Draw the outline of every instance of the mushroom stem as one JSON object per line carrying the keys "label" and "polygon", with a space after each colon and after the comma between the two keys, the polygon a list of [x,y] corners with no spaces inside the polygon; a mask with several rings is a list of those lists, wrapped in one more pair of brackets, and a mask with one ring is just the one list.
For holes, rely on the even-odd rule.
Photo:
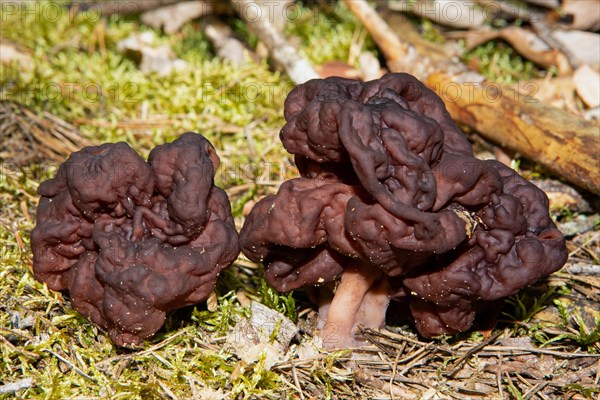
{"label": "mushroom stem", "polygon": [[384,324],[387,307],[389,303],[389,286],[387,281],[379,270],[374,270],[372,266],[360,263],[345,270],[330,302],[321,305],[320,316],[323,323],[320,335],[324,347],[330,349],[340,348],[364,345],[364,342],[355,336],[355,329],[359,325],[379,328]]}

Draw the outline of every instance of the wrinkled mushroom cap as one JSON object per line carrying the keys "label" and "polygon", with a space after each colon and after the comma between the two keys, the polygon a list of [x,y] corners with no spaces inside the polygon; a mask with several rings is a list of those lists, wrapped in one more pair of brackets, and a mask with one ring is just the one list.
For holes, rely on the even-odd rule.
{"label": "wrinkled mushroom cap", "polygon": [[282,292],[305,286],[318,286],[337,280],[351,264],[369,265],[374,276],[382,271],[389,278],[390,296],[408,300],[417,329],[424,337],[462,331],[472,326],[475,310],[511,294],[560,268],[566,260],[564,239],[549,217],[547,198],[542,191],[499,162],[476,160],[468,141],[452,120],[441,99],[409,74],[388,74],[380,79],[365,83],[341,78],[314,79],[295,88],[286,99],[284,115],[287,121],[280,134],[284,147],[293,154],[302,177],[285,182],[277,194],[261,200],[248,216],[240,233],[241,250],[251,259],[265,264],[267,280]]}
{"label": "wrinkled mushroom cap", "polygon": [[205,300],[213,289],[218,275],[237,257],[239,246],[227,195],[212,183],[219,160],[212,145],[199,134],[186,133],[172,143],[155,147],[147,163],[124,142],[85,148],[73,154],[60,167],[55,178],[42,183],[39,189],[41,197],[37,212],[37,223],[31,235],[35,276],[54,290],[68,290],[74,308],[108,331],[114,342],[120,346],[136,345],[160,329],[168,311]]}

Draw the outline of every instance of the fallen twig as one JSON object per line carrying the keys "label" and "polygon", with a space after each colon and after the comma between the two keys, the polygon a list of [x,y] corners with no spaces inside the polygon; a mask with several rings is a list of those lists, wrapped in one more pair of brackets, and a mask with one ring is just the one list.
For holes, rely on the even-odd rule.
{"label": "fallen twig", "polygon": [[359,327],[361,334],[366,335],[377,336],[397,340],[395,341],[407,342],[429,350],[433,350],[453,355],[457,353],[455,350],[430,343],[424,342],[401,335],[388,330],[382,329],[376,329],[360,326]]}
{"label": "fallen twig", "polygon": [[229,26],[212,16],[207,16],[202,21],[202,30],[217,52],[217,56],[222,59],[227,60],[236,65],[243,65],[246,60],[245,57],[249,52],[248,50],[241,41],[234,37],[233,31]]}
{"label": "fallen twig", "polygon": [[98,383],[96,379],[93,378],[86,373],[75,365],[70,361],[64,357],[63,357],[51,350],[47,349],[44,351],[46,351],[64,363],[68,366],[78,374],[87,379],[95,383]]}
{"label": "fallen twig", "polygon": [[173,33],[179,31],[184,24],[189,21],[202,16],[223,13],[224,11],[231,12],[225,3],[219,7],[216,3],[209,1],[197,1],[189,1],[181,2],[146,11],[140,18],[144,23],[157,29],[162,29],[167,33]]}
{"label": "fallen twig", "polygon": [[470,357],[498,339],[499,336],[506,332],[502,331],[491,336],[486,340],[471,348],[457,360],[456,360],[454,368],[450,371],[442,374],[447,377],[452,377],[461,369],[463,362],[467,360]]}
{"label": "fallen twig", "polygon": [[489,352],[483,352],[479,353],[480,356],[497,357],[499,353],[508,354],[513,356],[531,354],[544,354],[551,355],[556,357],[569,359],[574,358],[600,358],[600,354],[578,353],[557,351],[535,348],[525,348],[505,346],[489,346],[486,348]]}
{"label": "fallen twig", "polygon": [[377,389],[387,393],[393,393],[394,396],[397,396],[403,399],[416,399],[419,397],[407,390],[401,388],[396,385],[392,386],[385,382],[369,374],[364,370],[357,367],[354,372],[354,376],[357,381],[363,384],[371,386]]}
{"label": "fallen twig", "polygon": [[562,270],[568,273],[575,275],[596,276],[600,276],[600,265],[595,265],[576,262],[578,263],[568,263]]}
{"label": "fallen twig", "polygon": [[269,20],[269,18],[265,18],[258,14],[260,9],[256,1],[246,0],[240,0],[236,2],[236,10],[241,18],[253,29],[261,41],[265,44],[274,60],[277,64],[284,68],[289,77],[297,84],[305,82],[311,79],[319,78],[318,74],[311,65],[305,58],[298,54],[297,50],[289,43],[283,35]]}

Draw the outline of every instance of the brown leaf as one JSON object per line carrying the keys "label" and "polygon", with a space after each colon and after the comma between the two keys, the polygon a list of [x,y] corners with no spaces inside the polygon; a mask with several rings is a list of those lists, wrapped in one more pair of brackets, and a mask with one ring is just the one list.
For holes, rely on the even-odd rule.
{"label": "brown leaf", "polygon": [[585,212],[589,212],[592,210],[590,205],[577,190],[572,187],[557,180],[551,179],[544,179],[542,180],[532,180],[533,183],[541,189],[548,195],[550,202],[550,209],[554,211],[558,211],[567,209],[571,211]]}
{"label": "brown leaf", "polygon": [[564,15],[569,16],[572,21],[568,26],[570,29],[574,29],[596,31],[600,29],[600,4],[596,1],[568,0],[563,0],[561,11],[564,20]]}
{"label": "brown leaf", "polygon": [[587,64],[594,68],[600,68],[600,34],[582,31],[570,31],[556,30],[552,32],[552,36],[562,44],[565,48],[569,49],[573,56],[574,60],[577,65]]}
{"label": "brown leaf", "polygon": [[576,87],[577,93],[588,107],[593,108],[600,105],[600,73],[587,65],[583,65],[577,69],[573,77],[573,81]]}

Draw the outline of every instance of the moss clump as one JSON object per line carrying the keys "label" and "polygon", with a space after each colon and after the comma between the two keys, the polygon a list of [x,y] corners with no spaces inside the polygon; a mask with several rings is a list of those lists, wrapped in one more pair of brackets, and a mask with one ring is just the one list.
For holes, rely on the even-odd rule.
{"label": "moss clump", "polygon": [[289,15],[286,31],[288,35],[298,38],[300,51],[315,65],[319,65],[329,61],[342,61],[357,65],[357,56],[363,51],[371,51],[377,53],[375,44],[367,34],[364,28],[342,2],[335,2],[319,8],[310,8],[300,5],[296,8],[294,13]]}
{"label": "moss clump", "polygon": [[[350,399],[382,397],[381,391],[374,394],[353,381],[353,370],[342,363],[347,354],[342,352],[299,360],[267,369],[264,358],[247,365],[223,348],[225,337],[235,322],[249,314],[242,296],[266,304],[306,327],[312,308],[299,309],[304,302],[301,295],[279,294],[265,283],[261,268],[242,257],[219,277],[215,309],[203,304],[171,313],[164,329],[145,344],[144,348],[133,352],[114,347],[104,332],[74,311],[63,294],[51,291],[32,277],[29,233],[34,225],[38,183],[56,174],[56,165],[47,164],[22,166],[4,159],[0,165],[0,380],[1,385],[32,378],[31,386],[17,392],[0,395],[0,399],[26,398],[31,399],[105,398],[112,399],[217,398],[300,398],[294,379],[298,378],[305,397]],[[242,224],[245,204],[273,192],[281,181],[298,175],[289,157],[277,140],[283,121],[283,102],[293,83],[263,62],[238,67],[214,58],[214,52],[194,22],[187,25],[175,36],[152,30],[158,43],[171,44],[175,54],[189,64],[186,69],[164,76],[142,73],[134,62],[117,51],[117,43],[132,34],[148,31],[135,17],[98,19],[92,14],[72,15],[61,5],[59,14],[47,14],[58,6],[56,2],[22,2],[28,11],[2,15],[1,36],[22,46],[33,56],[28,66],[4,65],[0,68],[1,98],[19,101],[38,111],[47,110],[76,125],[91,142],[126,141],[141,154],[189,129],[203,133],[214,143],[223,162],[215,181],[230,193],[238,227]],[[342,4],[318,8],[301,4],[297,18],[290,18],[286,31],[297,38],[301,51],[317,65],[331,60],[354,61],[351,54],[376,48],[360,25]],[[491,79],[522,79],[536,73],[531,64],[519,59],[507,45],[497,43],[481,46],[466,57],[477,57]],[[523,335],[534,333],[539,342],[551,341],[553,346],[576,343],[580,347],[596,346],[598,327],[587,322],[584,331],[579,319],[558,322],[576,331],[578,336],[547,334],[538,327],[518,332]],[[554,295],[537,302],[516,295],[505,314],[534,321],[533,316],[551,300],[563,299]],[[381,368],[380,360],[390,348],[383,346],[365,368]],[[412,356],[399,359],[391,352],[389,366],[405,361],[412,363]],[[407,375],[416,370],[421,382],[427,371],[414,367],[406,370]],[[427,368],[436,368],[434,351]],[[384,383],[394,379],[381,375]],[[454,343],[467,338],[453,337]],[[241,24],[236,31],[244,36]],[[248,41],[256,40],[246,32]]]}
{"label": "moss clump", "polygon": [[525,59],[521,56],[511,47],[500,41],[491,41],[477,47],[463,55],[463,62],[476,67],[482,75],[491,80],[505,84],[512,84],[524,80],[529,80],[540,76],[541,72],[536,67],[533,63]]}
{"label": "moss clump", "polygon": [[[76,125],[81,133],[94,143],[125,141],[142,153],[189,130],[199,131],[214,143],[223,162],[215,181],[229,192],[236,212],[236,224],[241,225],[244,204],[270,192],[283,180],[296,175],[287,154],[279,144],[278,133],[283,123],[283,101],[293,86],[289,80],[271,69],[267,62],[251,62],[239,68],[217,58],[197,26],[190,22],[179,34],[168,36],[153,30],[159,44],[170,44],[176,56],[189,63],[186,69],[164,76],[142,73],[135,62],[117,51],[117,43],[132,34],[148,31],[137,19],[113,16],[103,20],[88,14],[75,15],[53,2],[25,2],[20,12],[2,15],[1,37],[16,43],[32,55],[31,65],[3,65],[0,69],[1,99],[18,101],[38,111],[48,111]],[[224,338],[232,325],[250,312],[237,300],[237,290],[243,287],[248,297],[267,304],[296,319],[296,304],[291,294],[281,295],[266,285],[260,269],[242,258],[222,275],[216,290],[218,295],[216,310],[210,312],[204,304],[171,314],[164,329],[147,342],[143,350],[131,352],[116,348],[102,331],[73,310],[67,299],[35,280],[31,272],[29,233],[35,224],[36,190],[40,182],[54,175],[57,165],[30,165],[22,168],[6,159],[0,171],[0,218],[0,385],[32,377],[32,386],[0,398],[61,399],[77,397],[125,399],[200,398],[221,394],[223,398],[279,398],[287,386],[280,374],[264,367],[264,359],[246,366],[221,348]],[[304,33],[307,43],[316,44],[332,21],[343,22],[334,33],[336,42],[315,58],[346,59],[357,24],[350,21],[348,13],[338,16],[333,12],[312,31],[312,20],[295,21],[290,28]],[[59,10],[48,19],[50,10]]]}

